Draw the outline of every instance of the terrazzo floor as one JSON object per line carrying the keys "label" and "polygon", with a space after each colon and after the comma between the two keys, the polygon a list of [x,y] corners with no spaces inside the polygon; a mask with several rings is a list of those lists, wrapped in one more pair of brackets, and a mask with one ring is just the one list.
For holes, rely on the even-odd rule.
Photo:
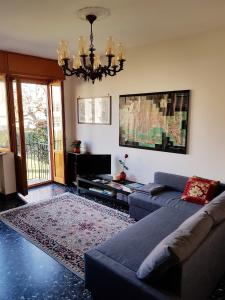
{"label": "terrazzo floor", "polygon": [[[90,300],[92,299],[88,291],[84,287],[84,282],[78,277],[41,250],[28,241],[12,229],[0,221],[0,300],[45,300],[49,299],[60,300],[71,300],[75,299],[82,300]],[[25,198],[25,202],[20,199],[15,199],[8,201],[0,200],[0,212],[11,208],[20,206],[25,204],[44,200],[68,191],[73,192],[77,190],[73,188],[69,188],[56,184],[50,184],[40,187],[34,188],[29,190],[29,194]],[[219,300],[225,300],[225,277],[224,277],[213,294],[210,299]],[[99,199],[89,197],[93,200],[102,203]],[[112,206],[110,203],[104,202],[105,205]],[[123,207],[118,208],[124,211]]]}
{"label": "terrazzo floor", "polygon": [[[85,300],[90,300],[91,296],[84,287],[84,282],[78,277],[41,250],[35,246],[5,224],[0,221],[0,300],[38,300],[57,299],[70,300],[74,299]],[[29,194],[25,198],[27,202],[40,201],[62,193],[66,191],[65,187],[55,184],[49,185],[29,190]],[[26,203],[18,199],[13,199],[7,206],[7,202],[0,206],[1,211],[25,204]]]}

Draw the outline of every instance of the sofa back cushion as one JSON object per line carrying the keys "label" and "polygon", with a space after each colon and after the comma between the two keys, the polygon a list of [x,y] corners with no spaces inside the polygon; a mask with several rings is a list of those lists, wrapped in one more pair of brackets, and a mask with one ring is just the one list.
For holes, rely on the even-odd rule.
{"label": "sofa back cushion", "polygon": [[165,186],[168,188],[174,189],[178,191],[183,192],[185,187],[188,180],[188,177],[168,173],[160,172],[155,172],[154,179],[154,183],[160,184]]}
{"label": "sofa back cushion", "polygon": [[[174,189],[178,191],[183,192],[185,188],[187,182],[189,178],[189,177],[173,174],[162,172],[155,172],[154,177],[154,183],[160,184],[165,186],[168,188]],[[225,185],[224,183],[220,183],[217,188],[215,192],[215,196],[219,195],[220,194],[224,191],[225,191]]]}
{"label": "sofa back cushion", "polygon": [[211,229],[213,225],[213,220],[211,216],[206,212],[204,211],[200,213],[198,212],[190,217],[185,221],[173,232],[161,241],[150,253],[145,259],[140,266],[137,272],[137,276],[139,279],[156,281],[161,279],[166,272],[172,267],[178,263],[181,263],[189,258],[192,254],[206,237]]}

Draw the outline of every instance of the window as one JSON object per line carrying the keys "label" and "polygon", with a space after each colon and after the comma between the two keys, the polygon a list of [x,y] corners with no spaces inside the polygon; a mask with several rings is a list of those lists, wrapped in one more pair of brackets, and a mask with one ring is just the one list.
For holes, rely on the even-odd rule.
{"label": "window", "polygon": [[8,118],[7,100],[6,85],[5,77],[2,75],[0,75],[0,150],[9,150],[10,148],[9,137]]}

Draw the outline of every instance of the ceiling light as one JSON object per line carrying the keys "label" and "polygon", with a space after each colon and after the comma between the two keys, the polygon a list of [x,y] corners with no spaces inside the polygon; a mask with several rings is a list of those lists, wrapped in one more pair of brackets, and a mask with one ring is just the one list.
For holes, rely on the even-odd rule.
{"label": "ceiling light", "polygon": [[78,11],[78,16],[83,20],[87,20],[90,24],[91,28],[90,35],[89,48],[87,45],[87,41],[82,35],[79,39],[78,46],[78,51],[71,59],[70,54],[68,42],[62,40],[57,51],[58,55],[58,63],[62,68],[65,76],[70,76],[74,75],[86,81],[92,81],[93,84],[97,80],[101,81],[103,77],[110,76],[114,76],[123,69],[124,64],[125,60],[124,53],[124,49],[121,43],[116,46],[111,36],[109,37],[107,42],[105,54],[107,61],[107,63],[103,65],[101,60],[100,55],[95,52],[93,30],[92,26],[95,21],[103,18],[109,15],[109,11],[107,9],[99,7],[87,7],[89,8],[84,8]]}

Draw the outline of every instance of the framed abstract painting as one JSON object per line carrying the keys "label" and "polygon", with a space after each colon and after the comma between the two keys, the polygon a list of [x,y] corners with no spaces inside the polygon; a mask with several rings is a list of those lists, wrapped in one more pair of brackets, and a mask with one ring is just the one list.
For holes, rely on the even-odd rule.
{"label": "framed abstract painting", "polygon": [[137,148],[175,153],[186,154],[187,150],[187,141],[188,121],[190,90],[182,90],[180,91],[174,91],[125,95],[120,95],[119,108],[119,144],[120,146]]}

